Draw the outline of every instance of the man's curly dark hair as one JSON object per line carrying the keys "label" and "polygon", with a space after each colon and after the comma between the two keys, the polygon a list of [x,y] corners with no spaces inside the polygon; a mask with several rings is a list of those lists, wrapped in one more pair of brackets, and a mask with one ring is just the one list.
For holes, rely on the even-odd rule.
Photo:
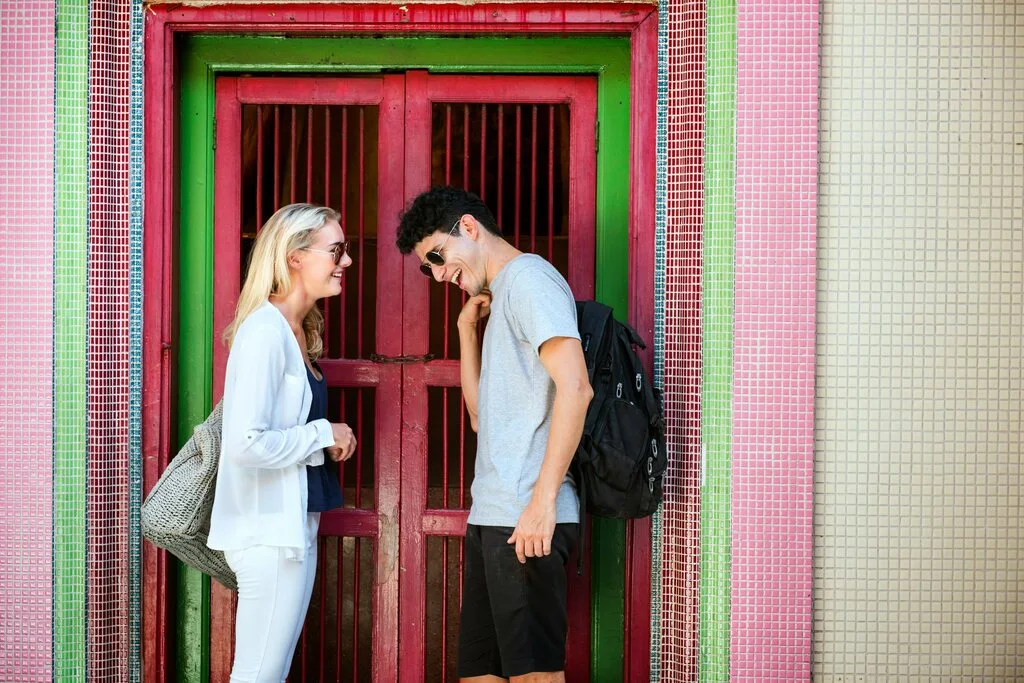
{"label": "man's curly dark hair", "polygon": [[396,245],[402,254],[409,254],[419,242],[436,231],[448,231],[464,214],[470,214],[491,233],[500,236],[501,232],[492,213],[478,196],[465,190],[449,186],[437,186],[417,196],[410,207],[401,215],[397,233]]}

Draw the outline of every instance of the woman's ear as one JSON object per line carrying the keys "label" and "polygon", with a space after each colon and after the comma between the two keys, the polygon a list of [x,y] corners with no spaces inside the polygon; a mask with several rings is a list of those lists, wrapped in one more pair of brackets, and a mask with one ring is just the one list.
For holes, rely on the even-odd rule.
{"label": "woman's ear", "polygon": [[289,253],[288,258],[288,263],[291,268],[295,270],[300,270],[302,265],[302,259],[299,253],[300,249],[296,249]]}

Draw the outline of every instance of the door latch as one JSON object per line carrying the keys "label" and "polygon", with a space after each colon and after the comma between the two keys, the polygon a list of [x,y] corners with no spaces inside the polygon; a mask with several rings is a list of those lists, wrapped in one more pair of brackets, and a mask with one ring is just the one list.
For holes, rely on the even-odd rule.
{"label": "door latch", "polygon": [[409,355],[387,356],[374,353],[368,357],[371,362],[383,364],[408,364],[425,363],[435,359],[435,354],[431,353],[420,355]]}

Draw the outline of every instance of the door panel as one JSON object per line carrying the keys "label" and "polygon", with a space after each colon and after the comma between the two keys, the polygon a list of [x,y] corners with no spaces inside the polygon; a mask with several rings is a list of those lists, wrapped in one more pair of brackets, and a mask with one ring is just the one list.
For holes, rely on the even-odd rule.
{"label": "door panel", "polygon": [[[521,249],[548,257],[567,278],[579,298],[593,297],[594,285],[596,79],[591,77],[535,76],[437,76],[414,71],[407,74],[406,136],[407,142],[406,201],[433,184],[453,184],[477,193],[493,210],[506,238]],[[437,358],[423,366],[406,366],[403,375],[403,423],[425,425],[427,430],[406,430],[403,435],[402,495],[401,680],[454,681],[463,544],[476,442],[461,403],[456,321],[466,295],[452,287],[438,285],[422,275],[413,259],[405,267],[405,308],[404,347],[407,354],[431,353]],[[570,575],[570,629],[567,656],[567,679],[574,682],[589,679],[589,576]]]}
{"label": "door panel", "polygon": [[[375,362],[375,356],[401,353],[400,318],[385,314],[400,300],[402,259],[392,247],[378,249],[378,234],[393,230],[389,219],[400,210],[401,195],[393,190],[402,183],[403,77],[387,76],[378,78],[218,78],[217,82],[217,123],[214,274],[215,329],[219,335],[233,315],[245,260],[260,226],[279,206],[296,201],[322,202],[340,210],[342,227],[351,243],[354,264],[346,273],[343,294],[325,303],[324,355],[320,361],[328,384],[330,419],[350,423],[360,443],[355,455],[338,473],[345,496],[345,508],[321,515],[318,579],[290,680],[395,680],[397,669],[397,573],[400,422],[400,368]],[[230,593],[219,589],[213,599],[211,680],[227,681],[230,670],[234,612]],[[217,394],[223,384],[226,348],[216,343],[214,385]]]}

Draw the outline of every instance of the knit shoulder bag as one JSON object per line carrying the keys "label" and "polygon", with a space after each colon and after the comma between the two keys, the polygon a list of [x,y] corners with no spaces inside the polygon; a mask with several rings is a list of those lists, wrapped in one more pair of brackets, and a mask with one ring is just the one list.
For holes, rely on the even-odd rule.
{"label": "knit shoulder bag", "polygon": [[207,545],[220,453],[222,424],[222,403],[219,402],[204,422],[195,428],[192,436],[172,460],[142,505],[141,524],[143,535],[155,545],[168,551],[187,565],[207,574],[230,589],[237,590],[236,576],[227,564],[223,551],[210,549]]}

